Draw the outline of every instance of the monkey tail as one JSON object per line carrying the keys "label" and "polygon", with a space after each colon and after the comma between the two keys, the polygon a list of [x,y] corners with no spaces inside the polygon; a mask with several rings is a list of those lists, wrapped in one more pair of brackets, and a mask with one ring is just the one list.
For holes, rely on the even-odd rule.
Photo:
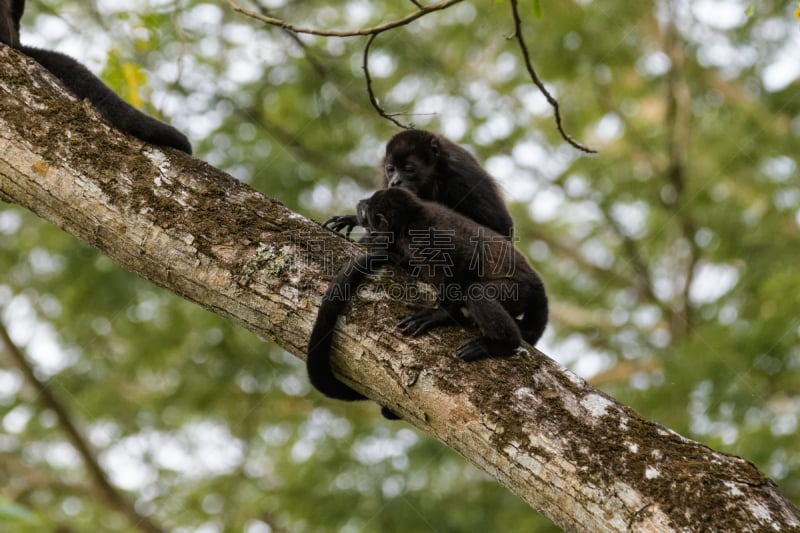
{"label": "monkey tail", "polygon": [[309,341],[306,364],[310,382],[314,387],[325,395],[332,398],[347,401],[363,400],[367,398],[337,379],[333,373],[330,359],[333,334],[337,320],[360,283],[369,274],[389,262],[387,259],[369,254],[364,254],[348,264],[331,283],[323,298]]}
{"label": "monkey tail", "polygon": [[534,347],[545,331],[548,319],[548,301],[543,284],[539,283],[529,297],[521,319],[516,319],[523,339]]}
{"label": "monkey tail", "polygon": [[71,92],[81,99],[88,99],[105,118],[120,130],[156,145],[172,147],[190,154],[192,153],[192,147],[186,136],[174,128],[141,112],[123,100],[85,67],[73,58],[62,53],[26,46],[19,46],[20,51],[32,58],[61,80]]}

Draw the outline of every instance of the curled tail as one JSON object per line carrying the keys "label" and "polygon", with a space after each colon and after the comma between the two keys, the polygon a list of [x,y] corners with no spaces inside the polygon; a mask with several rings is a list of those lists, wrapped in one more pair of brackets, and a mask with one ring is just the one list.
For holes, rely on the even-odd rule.
{"label": "curled tail", "polygon": [[360,283],[366,275],[376,270],[388,262],[386,258],[378,257],[367,253],[348,263],[334,279],[323,297],[309,341],[306,364],[310,382],[318,390],[328,397],[348,401],[363,400],[367,398],[340,381],[333,374],[330,357],[333,334],[337,320]]}
{"label": "curled tail", "polygon": [[57,52],[24,46],[19,46],[19,50],[36,61],[61,80],[71,92],[81,99],[88,99],[109,122],[119,129],[138,138],[156,145],[172,147],[190,154],[193,150],[186,136],[173,127],[143,113],[123,100],[84,66],[71,57]]}
{"label": "curled tail", "polygon": [[516,320],[519,327],[523,339],[534,347],[536,343],[541,337],[546,327],[548,319],[548,302],[544,286],[540,281],[528,296],[526,305],[521,319]]}

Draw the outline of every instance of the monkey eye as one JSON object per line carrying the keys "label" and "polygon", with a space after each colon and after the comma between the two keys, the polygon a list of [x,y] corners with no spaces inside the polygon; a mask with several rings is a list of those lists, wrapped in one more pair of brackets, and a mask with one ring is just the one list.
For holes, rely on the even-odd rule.
{"label": "monkey eye", "polygon": [[412,163],[407,163],[409,164],[404,165],[403,170],[408,173],[412,173],[416,171],[416,165]]}
{"label": "monkey eye", "polygon": [[395,169],[394,165],[390,164],[387,164],[385,167],[386,172],[389,174],[390,174],[394,173]]}

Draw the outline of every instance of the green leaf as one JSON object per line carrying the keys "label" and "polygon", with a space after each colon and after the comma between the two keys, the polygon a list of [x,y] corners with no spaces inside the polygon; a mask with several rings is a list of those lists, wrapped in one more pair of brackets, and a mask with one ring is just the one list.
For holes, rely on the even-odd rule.
{"label": "green leaf", "polygon": [[745,12],[746,16],[751,17],[754,15],[755,9],[755,3],[751,3],[746,7]]}
{"label": "green leaf", "polygon": [[541,19],[542,17],[542,12],[540,0],[533,0],[532,7],[532,12],[533,16],[537,19]]}

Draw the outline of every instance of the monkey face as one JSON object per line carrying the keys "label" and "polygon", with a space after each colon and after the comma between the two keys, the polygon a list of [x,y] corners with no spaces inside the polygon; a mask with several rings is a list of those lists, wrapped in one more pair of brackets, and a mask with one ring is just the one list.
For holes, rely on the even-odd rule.
{"label": "monkey face", "polygon": [[436,193],[437,171],[437,164],[439,156],[438,141],[429,132],[410,130],[396,135],[387,145],[386,154],[384,160],[384,175],[386,187],[391,188],[397,187],[411,191],[420,198],[433,200]]}
{"label": "monkey face", "polygon": [[394,158],[387,160],[384,170],[387,182],[389,187],[398,187],[408,190],[421,197],[425,197],[429,188],[429,184],[432,179],[432,167],[429,163],[414,155],[411,155],[405,158]]}

